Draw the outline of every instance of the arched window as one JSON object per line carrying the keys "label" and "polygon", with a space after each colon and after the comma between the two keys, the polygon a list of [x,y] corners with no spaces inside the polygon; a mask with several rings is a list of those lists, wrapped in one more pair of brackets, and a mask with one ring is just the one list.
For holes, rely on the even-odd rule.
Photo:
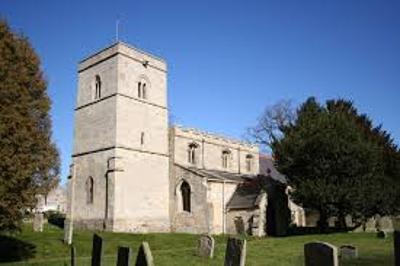
{"label": "arched window", "polygon": [[93,203],[94,193],[94,181],[92,177],[88,177],[88,178],[86,182],[86,194],[87,204],[91,204]]}
{"label": "arched window", "polygon": [[138,82],[138,98],[141,98],[142,96],[142,90],[141,92],[142,83],[140,82]]}
{"label": "arched window", "polygon": [[141,136],[140,141],[141,145],[144,145],[144,136],[145,138],[144,132],[141,132]]}
{"label": "arched window", "polygon": [[196,164],[197,160],[196,150],[198,147],[199,146],[195,143],[191,143],[190,145],[189,143],[188,150],[188,162],[192,164]]}
{"label": "arched window", "polygon": [[180,188],[181,192],[182,203],[182,207],[183,211],[191,212],[191,192],[190,185],[185,181],[183,181]]}
{"label": "arched window", "polygon": [[246,155],[246,170],[247,172],[251,172],[252,170],[253,160],[253,156],[251,154],[247,154],[249,155]]}
{"label": "arched window", "polygon": [[139,82],[138,83],[138,98],[145,99],[147,98],[147,85],[145,81],[141,81]]}
{"label": "arched window", "polygon": [[225,150],[223,151],[222,152],[222,167],[226,169],[229,168],[229,162],[230,154],[231,154],[229,150]]}
{"label": "arched window", "polygon": [[99,75],[96,75],[95,80],[95,99],[100,99],[101,97],[101,86],[102,84],[101,79]]}
{"label": "arched window", "polygon": [[144,99],[148,98],[146,96],[146,83],[143,83],[142,88],[142,98]]}

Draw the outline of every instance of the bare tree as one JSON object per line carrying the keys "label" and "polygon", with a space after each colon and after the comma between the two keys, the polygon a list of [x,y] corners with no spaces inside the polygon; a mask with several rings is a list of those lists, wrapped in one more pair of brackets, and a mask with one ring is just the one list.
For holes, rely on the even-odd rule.
{"label": "bare tree", "polygon": [[263,149],[267,148],[271,148],[271,144],[282,137],[282,129],[287,125],[291,123],[295,120],[295,110],[292,101],[288,100],[282,100],[272,105],[267,107],[257,121],[257,124],[253,127],[248,128],[247,133],[250,138],[257,143],[261,145]]}

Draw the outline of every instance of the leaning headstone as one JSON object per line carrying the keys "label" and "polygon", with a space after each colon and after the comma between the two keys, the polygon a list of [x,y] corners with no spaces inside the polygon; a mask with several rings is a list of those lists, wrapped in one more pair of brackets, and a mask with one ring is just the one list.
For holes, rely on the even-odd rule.
{"label": "leaning headstone", "polygon": [[117,266],[129,266],[131,249],[128,247],[118,247],[118,251]]}
{"label": "leaning headstone", "polygon": [[394,250],[395,262],[395,266],[400,266],[400,231],[395,230],[393,235],[394,241]]}
{"label": "leaning headstone", "polygon": [[136,260],[136,262],[135,266],[154,266],[154,264],[152,254],[149,246],[147,242],[142,242],[141,246],[140,246]]}
{"label": "leaning headstone", "polygon": [[320,242],[311,242],[304,245],[305,266],[338,266],[338,252],[336,247],[328,243]]}
{"label": "leaning headstone", "polygon": [[198,255],[201,257],[213,258],[215,242],[213,237],[209,235],[202,235],[199,240],[198,243]]}
{"label": "leaning headstone", "polygon": [[43,232],[43,228],[44,218],[43,213],[35,213],[33,221],[33,231],[36,232]]}
{"label": "leaning headstone", "polygon": [[71,245],[70,248],[71,262],[70,260],[71,266],[76,266],[76,251],[75,246]]}
{"label": "leaning headstone", "polygon": [[356,247],[351,245],[343,245],[341,246],[340,247],[340,257],[344,259],[351,259],[358,258],[358,251]]}
{"label": "leaning headstone", "polygon": [[93,237],[92,256],[91,261],[91,265],[94,266],[101,266],[102,250],[102,243],[103,241],[101,237],[96,234],[94,234]]}
{"label": "leaning headstone", "polygon": [[228,238],[225,255],[225,259],[224,266],[243,266],[245,265],[246,253],[246,240],[242,240],[235,238]]}
{"label": "leaning headstone", "polygon": [[387,238],[387,235],[385,231],[379,230],[377,233],[377,238],[383,239]]}

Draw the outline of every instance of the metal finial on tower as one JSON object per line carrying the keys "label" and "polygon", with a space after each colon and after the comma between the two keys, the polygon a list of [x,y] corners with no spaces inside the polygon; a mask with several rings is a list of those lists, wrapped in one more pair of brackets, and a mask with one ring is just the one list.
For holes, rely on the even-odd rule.
{"label": "metal finial on tower", "polygon": [[119,19],[117,19],[116,22],[116,42],[120,41],[119,40]]}

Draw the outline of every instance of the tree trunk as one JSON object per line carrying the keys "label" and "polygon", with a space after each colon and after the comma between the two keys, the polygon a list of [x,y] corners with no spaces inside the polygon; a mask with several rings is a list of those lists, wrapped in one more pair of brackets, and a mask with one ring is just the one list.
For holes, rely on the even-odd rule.
{"label": "tree trunk", "polygon": [[344,218],[346,218],[344,214],[341,211],[338,215],[338,229],[341,229],[346,230],[347,228],[346,219]]}
{"label": "tree trunk", "polygon": [[319,229],[322,233],[326,233],[328,228],[327,217],[328,219],[326,212],[322,210],[319,210],[320,215],[319,220],[317,223],[317,225]]}

